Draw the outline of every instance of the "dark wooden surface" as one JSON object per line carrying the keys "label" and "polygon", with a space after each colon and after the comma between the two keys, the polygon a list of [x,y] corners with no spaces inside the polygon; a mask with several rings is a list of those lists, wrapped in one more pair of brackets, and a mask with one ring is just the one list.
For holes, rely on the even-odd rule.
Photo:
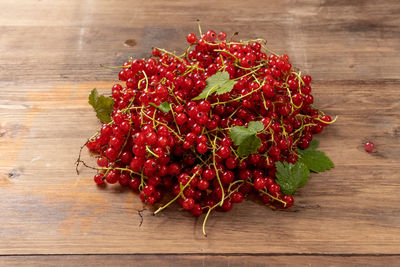
{"label": "dark wooden surface", "polygon": [[[289,265],[395,265],[400,259],[400,98],[398,93],[400,88],[400,1],[345,0],[297,1],[52,1],[2,0],[0,6],[0,265],[126,265],[133,262],[149,265],[154,262],[163,265],[229,265],[236,266]],[[318,106],[332,115],[340,115],[337,123],[319,136],[321,147],[335,163],[336,167],[331,171],[312,176],[307,186],[296,192],[296,205],[288,211],[274,211],[250,200],[236,206],[230,213],[215,213],[208,221],[208,238],[201,235],[202,217],[196,219],[176,209],[168,209],[155,217],[148,206],[142,213],[143,223],[140,228],[138,211],[144,208],[137,195],[113,186],[101,190],[92,183],[92,170],[83,170],[80,176],[75,175],[74,165],[79,147],[99,125],[87,102],[87,95],[94,86],[101,92],[107,92],[117,77],[117,71],[100,68],[98,64],[119,65],[130,56],[147,57],[154,46],[182,52],[187,32],[197,32],[196,19],[200,19],[203,28],[230,33],[238,31],[241,39],[265,38],[273,51],[289,54],[296,66],[313,77],[313,93]],[[375,142],[376,152],[369,154],[363,151],[363,143],[368,140]]]}
{"label": "dark wooden surface", "polygon": [[235,267],[244,266],[248,267],[277,266],[287,267],[294,266],[312,266],[319,267],[322,263],[326,266],[384,266],[397,266],[400,259],[400,256],[354,256],[326,255],[322,256],[314,255],[270,255],[266,256],[262,255],[253,256],[245,255],[238,255],[234,256],[230,255],[167,255],[73,255],[27,256],[9,256],[0,258],[0,264],[8,266],[23,266],[28,263],[32,266],[38,266],[42,267],[53,266],[161,266],[165,267],[186,266],[208,266],[212,267],[217,266],[230,266]]}

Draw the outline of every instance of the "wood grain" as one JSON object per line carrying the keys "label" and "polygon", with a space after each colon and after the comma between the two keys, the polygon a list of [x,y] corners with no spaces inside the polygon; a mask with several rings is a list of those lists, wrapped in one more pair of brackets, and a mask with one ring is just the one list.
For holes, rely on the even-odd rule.
{"label": "wood grain", "polygon": [[[194,260],[211,265],[226,265],[226,259],[232,264],[253,266],[268,261],[274,264],[316,265],[321,261],[331,265],[386,263],[391,265],[398,261],[398,256],[376,257],[371,255],[400,255],[400,99],[398,92],[400,85],[400,3],[394,0],[380,1],[365,0],[279,1],[146,1],[17,1],[5,0],[0,5],[0,255],[84,254],[80,256],[0,257],[0,264],[18,264],[25,261],[38,265],[51,265],[59,260],[69,266],[71,262],[93,264],[117,262],[141,261],[146,265],[151,261],[171,263],[176,260],[184,265]],[[196,19],[200,19],[203,29],[223,30],[229,33],[238,31],[243,39],[262,37],[268,40],[269,48],[280,53],[288,53],[296,66],[313,77],[313,92],[317,106],[333,115],[340,115],[337,123],[319,136],[321,147],[335,162],[336,167],[328,172],[312,176],[309,183],[296,194],[294,207],[287,212],[273,211],[253,201],[247,201],[227,213],[216,213],[209,219],[207,239],[201,235],[202,217],[195,219],[184,212],[171,208],[154,217],[149,206],[142,213],[143,225],[137,211],[144,208],[137,196],[128,190],[117,187],[97,188],[92,181],[93,172],[87,169],[76,175],[74,165],[79,147],[99,126],[87,102],[87,94],[95,87],[102,92],[108,92],[116,78],[117,71],[100,68],[98,64],[119,65],[130,56],[143,57],[149,55],[153,45],[182,52],[186,33],[197,31]],[[363,143],[368,140],[375,141],[377,151],[369,155],[363,151]],[[104,257],[85,254],[114,254],[154,253],[149,258],[131,255]],[[282,253],[287,255],[249,257],[254,254]],[[311,254],[316,256],[289,256],[290,253]],[[199,253],[178,258],[178,253]],[[232,253],[227,256],[212,256],[213,253]],[[341,254],[360,256],[354,258],[342,258]],[[234,257],[233,253],[246,253],[250,255]],[[157,254],[174,253],[170,257]],[[86,152],[85,159],[93,161]]]}
{"label": "wood grain", "polygon": [[328,267],[339,266],[383,266],[384,263],[387,266],[395,266],[400,259],[399,256],[314,256],[307,255],[301,256],[276,255],[274,256],[266,256],[220,255],[216,256],[212,255],[66,255],[62,256],[55,255],[51,256],[14,256],[0,257],[0,265],[13,266],[19,266],[23,265],[47,267],[48,266],[151,266],[156,266],[158,265],[167,267],[178,266],[208,266],[212,267],[217,266],[228,266],[232,267],[245,266],[253,267],[266,266],[293,266],[295,262],[295,266],[321,266],[321,263]]}

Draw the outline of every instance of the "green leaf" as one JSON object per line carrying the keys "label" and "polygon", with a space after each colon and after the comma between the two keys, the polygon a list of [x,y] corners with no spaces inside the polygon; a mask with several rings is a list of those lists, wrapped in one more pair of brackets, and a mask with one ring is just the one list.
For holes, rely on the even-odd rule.
{"label": "green leaf", "polygon": [[250,121],[248,125],[248,129],[253,132],[256,133],[263,130],[264,128],[264,124],[260,121]]}
{"label": "green leaf", "polygon": [[257,132],[258,132],[264,129],[264,125],[259,121],[253,121],[249,123],[247,128],[244,126],[237,126],[230,128],[229,135],[233,142],[238,148],[237,152],[239,156],[243,157],[255,153],[261,146],[261,142],[260,138],[256,136]]}
{"label": "green leaf", "polygon": [[293,195],[298,188],[303,186],[307,183],[310,173],[306,165],[299,161],[297,161],[294,165],[290,163],[284,162],[278,162],[275,164],[277,169],[276,178],[277,178],[276,182],[280,187],[283,194],[289,195]]}
{"label": "green leaf", "polygon": [[171,109],[170,104],[168,102],[164,102],[162,103],[158,106],[155,104],[154,103],[150,103],[150,105],[151,105],[158,108],[159,109],[163,112],[166,113],[170,111]]}
{"label": "green leaf", "polygon": [[218,95],[223,94],[229,92],[233,89],[235,82],[234,80],[230,80],[229,72],[223,71],[222,72],[218,72],[211,76],[207,78],[206,82],[208,82],[206,86],[203,90],[197,97],[193,98],[193,100],[205,99],[209,96],[215,92]]}
{"label": "green leaf", "polygon": [[324,152],[315,150],[305,150],[301,152],[301,157],[299,160],[305,164],[311,171],[316,172],[322,172],[330,169],[335,166],[334,165],[332,161],[328,158]]}
{"label": "green leaf", "polygon": [[243,141],[239,146],[237,152],[240,157],[246,156],[257,152],[257,151],[261,146],[261,139],[258,137],[254,135],[251,135],[243,140]]}
{"label": "green leaf", "polygon": [[102,95],[99,96],[96,88],[94,88],[91,92],[89,96],[89,104],[92,106],[96,113],[97,118],[103,123],[107,123],[111,121],[111,113],[113,108],[114,102],[114,100],[110,97],[106,97]]}
{"label": "green leaf", "polygon": [[313,139],[310,143],[309,147],[303,150],[299,148],[296,149],[298,153],[298,154],[302,155],[307,151],[314,150],[319,147],[319,141],[315,139]]}
{"label": "green leaf", "polygon": [[318,148],[319,146],[319,141],[315,139],[313,139],[310,143],[309,147],[305,150],[314,150]]}
{"label": "green leaf", "polygon": [[232,127],[229,132],[229,135],[235,145],[238,146],[243,143],[245,139],[254,135],[255,135],[254,133],[247,128],[243,126],[234,126],[236,127]]}
{"label": "green leaf", "polygon": [[303,162],[311,171],[316,172],[322,172],[330,169],[335,166],[334,165],[332,161],[328,158],[324,152],[316,150],[317,149],[319,145],[319,141],[315,139],[311,141],[310,146],[306,149],[305,150],[297,149],[297,151],[300,155],[301,156],[299,160],[299,161]]}

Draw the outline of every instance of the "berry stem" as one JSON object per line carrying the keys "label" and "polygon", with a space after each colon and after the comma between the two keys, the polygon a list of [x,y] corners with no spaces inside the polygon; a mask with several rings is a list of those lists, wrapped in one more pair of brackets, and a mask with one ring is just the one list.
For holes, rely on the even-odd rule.
{"label": "berry stem", "polygon": [[219,203],[221,207],[223,204],[224,197],[225,195],[223,186],[221,180],[219,176],[219,171],[216,165],[215,154],[216,156],[216,145],[217,135],[215,135],[213,143],[213,148],[212,152],[213,164],[216,174],[216,177],[220,186],[222,193],[222,197],[220,202]]}
{"label": "berry stem", "polygon": [[332,121],[328,122],[320,119],[319,117],[313,119],[316,120],[317,120],[325,124],[333,124],[338,118],[338,116],[335,116],[334,120],[333,118]]}
{"label": "berry stem", "polygon": [[179,140],[183,142],[185,141],[181,136],[172,129],[166,124],[159,121],[154,120],[154,119],[143,112],[143,111],[142,109],[141,114],[142,114],[156,123],[164,126],[168,128],[168,130],[178,137]]}
{"label": "berry stem", "polygon": [[152,155],[157,158],[159,158],[159,156],[152,151],[149,147],[150,146],[146,146],[146,151],[150,153]]}
{"label": "berry stem", "polygon": [[218,52],[222,52],[227,54],[234,58],[235,58],[235,60],[239,61],[239,59],[231,53],[225,50],[219,49],[215,49],[214,51]]}
{"label": "berry stem", "polygon": [[171,56],[177,59],[182,62],[184,62],[184,60],[179,56],[175,55],[175,54],[168,51],[167,50],[155,47],[157,49],[161,52],[162,52]]}
{"label": "berry stem", "polygon": [[213,106],[220,104],[226,104],[231,102],[235,102],[240,100],[258,91],[263,87],[261,86],[265,83],[263,83],[259,86],[260,87],[246,94],[241,96],[234,99],[232,99],[227,101],[221,102],[217,102],[210,105]]}
{"label": "berry stem", "polygon": [[155,215],[166,208],[179,198],[183,196],[183,192],[190,184],[190,183],[197,174],[198,174],[199,170],[197,170],[191,177],[188,181],[183,187],[181,183],[180,182],[181,188],[180,193],[171,200],[168,203],[161,207],[157,209],[154,213],[154,215]]}
{"label": "berry stem", "polygon": [[[280,202],[286,206],[286,202],[276,197],[275,197],[267,192],[265,188],[264,190],[259,190],[259,192],[268,196],[272,199],[276,201]],[[252,182],[248,181],[246,182],[248,183],[253,186],[255,185]]]}
{"label": "berry stem", "polygon": [[[203,221],[202,229],[204,237],[205,236],[207,236],[205,228],[206,224],[206,223],[211,212],[213,210],[217,207],[218,207],[219,203],[218,203],[212,207],[209,207],[206,215]],[[238,187],[233,190],[229,192],[229,190],[228,191],[229,193],[225,196],[222,199],[222,203],[228,198],[235,192],[239,190],[240,186],[240,184]],[[233,185],[237,183],[241,183],[245,182],[242,180],[238,180],[230,185],[229,189],[231,188],[231,185]]]}
{"label": "berry stem", "polygon": [[173,105],[171,103],[171,108],[170,110],[172,114],[175,125],[179,135],[181,135],[180,129],[176,121],[176,118],[175,113],[173,109]]}
{"label": "berry stem", "polygon": [[113,66],[102,64],[100,64],[100,67],[108,69],[117,69],[126,68],[130,68],[131,66],[132,65],[120,66]]}

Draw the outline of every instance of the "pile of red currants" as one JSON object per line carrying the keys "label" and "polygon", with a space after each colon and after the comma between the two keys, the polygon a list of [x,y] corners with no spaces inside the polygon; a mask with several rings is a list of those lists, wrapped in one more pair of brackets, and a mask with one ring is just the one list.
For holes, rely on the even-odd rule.
{"label": "pile of red currants", "polygon": [[131,59],[123,64],[119,73],[119,82],[112,87],[112,109],[101,129],[85,143],[88,149],[97,155],[98,173],[93,177],[97,184],[107,183],[128,186],[138,193],[141,201],[158,207],[157,213],[176,201],[184,209],[196,216],[216,210],[229,211],[235,203],[240,203],[249,194],[258,194],[263,202],[276,207],[289,208],[295,203],[292,195],[284,194],[276,180],[276,162],[284,162],[295,164],[299,157],[298,149],[307,149],[315,134],[319,133],[333,121],[330,116],[314,107],[311,92],[311,76],[303,76],[292,67],[288,55],[279,56],[266,48],[265,41],[261,39],[246,41],[227,40],[226,32],[217,33],[209,31],[198,38],[193,32],[187,36],[188,47],[183,55],[177,55],[159,48],[154,48],[151,57],[144,59]]}

